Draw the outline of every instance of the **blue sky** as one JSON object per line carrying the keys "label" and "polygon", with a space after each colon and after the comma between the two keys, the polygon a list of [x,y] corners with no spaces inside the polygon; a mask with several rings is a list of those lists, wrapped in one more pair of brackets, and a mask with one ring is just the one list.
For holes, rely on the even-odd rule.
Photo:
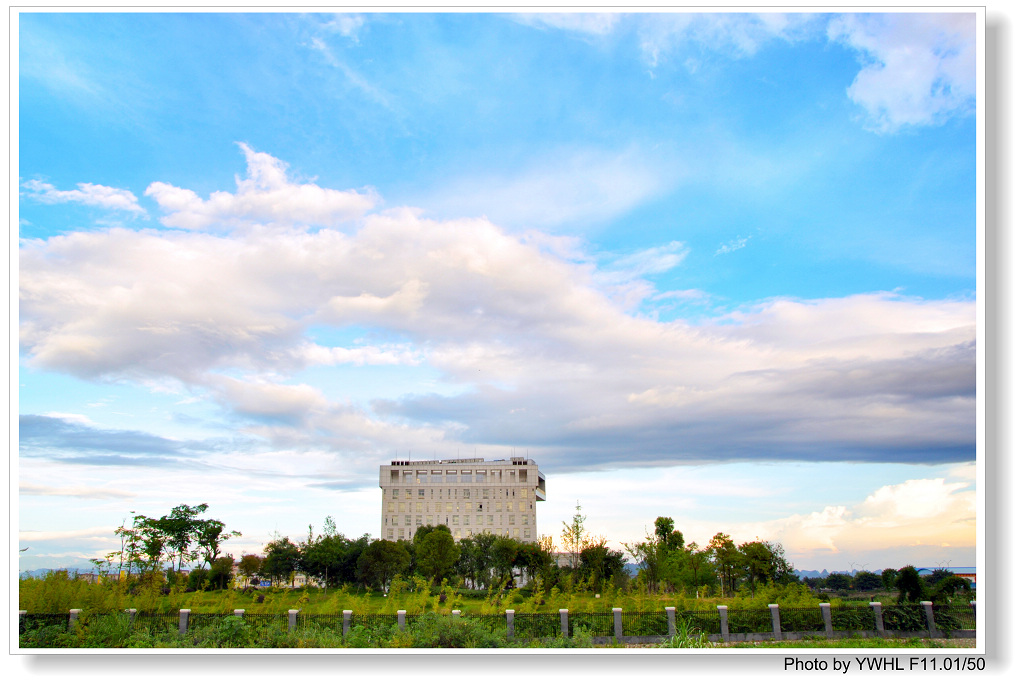
{"label": "blue sky", "polygon": [[275,531],[298,540],[330,514],[348,536],[380,530],[376,468],[397,453],[415,458],[530,454],[548,475],[549,500],[538,509],[540,532],[556,536],[579,500],[592,531],[616,547],[641,537],[657,516],[672,516],[688,540],[704,543],[717,532],[782,541],[794,566],[807,569],[976,563],[976,30],[974,14],[245,14],[21,13],[18,18],[19,287],[19,537],[22,569],[82,562],[113,549],[113,531],[131,511],[160,515],[179,503],[209,503],[211,514],[243,533],[232,552],[258,551]]}

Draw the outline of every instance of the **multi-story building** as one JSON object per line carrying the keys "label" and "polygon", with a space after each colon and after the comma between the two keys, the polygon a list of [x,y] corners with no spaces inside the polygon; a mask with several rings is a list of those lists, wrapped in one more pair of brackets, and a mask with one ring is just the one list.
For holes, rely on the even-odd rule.
{"label": "multi-story building", "polygon": [[381,538],[389,540],[411,539],[419,526],[444,524],[449,527],[455,540],[486,532],[532,542],[537,541],[536,502],[546,500],[545,477],[532,459],[513,457],[505,460],[486,461],[482,458],[416,461],[395,461],[380,467],[380,486],[382,490]]}

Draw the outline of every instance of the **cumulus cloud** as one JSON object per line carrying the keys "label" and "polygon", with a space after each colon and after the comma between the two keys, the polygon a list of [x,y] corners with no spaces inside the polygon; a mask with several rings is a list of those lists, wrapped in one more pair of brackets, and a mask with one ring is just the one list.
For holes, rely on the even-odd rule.
{"label": "cumulus cloud", "polygon": [[[677,241],[624,256],[603,270],[564,241],[512,234],[486,219],[432,220],[409,208],[366,215],[355,230],[246,230],[229,234],[113,229],[23,242],[21,249],[21,342],[28,364],[85,378],[182,383],[248,423],[246,432],[285,448],[363,452],[465,443],[544,447],[548,469],[739,459],[970,461],[975,455],[975,302],[971,300],[924,301],[884,292],[821,300],[772,299],[700,324],[636,317],[632,301],[609,293],[609,276],[658,304],[642,277],[680,264],[687,248]],[[435,371],[443,391],[411,387],[406,396],[375,399],[370,410],[337,401],[294,378],[305,367],[338,364],[357,367],[420,366]],[[282,163],[263,158],[243,187],[248,205],[265,205],[286,185]],[[311,328],[367,328],[384,341],[328,346],[311,342]],[[307,193],[328,206],[306,205],[310,213],[330,215],[336,191],[315,187]]]}
{"label": "cumulus cloud", "polygon": [[205,201],[193,191],[161,182],[153,182],[144,193],[154,199],[167,215],[160,220],[168,226],[192,230],[213,228],[225,229],[254,224],[318,226],[337,225],[356,219],[375,206],[378,199],[372,190],[357,191],[324,189],[313,183],[295,184],[287,178],[287,164],[266,153],[255,151],[244,143],[239,143],[247,162],[247,175],[244,179],[236,177],[237,193],[215,191]]}
{"label": "cumulus cloud", "polygon": [[76,203],[115,210],[121,210],[136,214],[145,215],[145,211],[138,203],[138,199],[129,190],[88,183],[79,183],[75,190],[59,190],[51,184],[38,180],[27,180],[21,186],[26,190],[23,195],[42,203]]}
{"label": "cumulus cloud", "polygon": [[974,113],[976,89],[976,38],[975,15],[967,13],[888,13],[846,15],[829,22],[828,35],[831,40],[849,46],[861,55],[864,65],[848,89],[849,98],[865,109],[869,126],[881,132],[894,132],[906,126],[940,124],[952,116]]}
{"label": "cumulus cloud", "polygon": [[881,553],[910,544],[930,548],[936,556],[955,548],[973,549],[976,543],[976,492],[971,484],[940,478],[907,480],[903,483],[881,487],[861,503],[853,507],[835,506],[805,515],[795,515],[763,528],[783,541],[789,556],[805,560],[814,559],[816,555],[840,552],[865,555],[875,552]]}

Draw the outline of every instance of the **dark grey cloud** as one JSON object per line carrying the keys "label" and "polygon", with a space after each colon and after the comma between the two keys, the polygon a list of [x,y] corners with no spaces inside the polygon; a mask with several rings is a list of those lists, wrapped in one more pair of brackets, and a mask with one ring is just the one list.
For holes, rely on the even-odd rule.
{"label": "dark grey cloud", "polygon": [[19,416],[19,448],[22,455],[41,457],[87,465],[110,466],[150,466],[157,467],[198,463],[197,456],[202,453],[217,450],[218,445],[196,441],[178,441],[139,431],[102,429],[59,417],[29,414]]}

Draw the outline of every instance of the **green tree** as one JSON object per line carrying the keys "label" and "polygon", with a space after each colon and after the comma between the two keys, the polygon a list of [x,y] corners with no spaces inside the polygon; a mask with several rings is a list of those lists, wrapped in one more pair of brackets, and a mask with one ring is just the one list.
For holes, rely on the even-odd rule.
{"label": "green tree", "polygon": [[824,578],[823,587],[830,590],[837,591],[851,590],[853,587],[853,580],[851,576],[845,573],[837,572],[833,572]]}
{"label": "green tree", "polygon": [[876,591],[882,588],[882,576],[872,572],[861,570],[854,575],[852,584],[853,588],[859,591]]}
{"label": "green tree", "polygon": [[642,580],[647,591],[653,593],[657,588],[659,572],[658,556],[658,545],[656,537],[647,534],[646,540],[623,544],[626,550],[640,568],[637,578]]}
{"label": "green tree", "polygon": [[261,571],[262,563],[262,557],[252,554],[242,555],[239,564],[239,571],[245,578],[247,585],[254,585],[253,581]]}
{"label": "green tree", "polygon": [[208,509],[208,504],[203,503],[196,506],[181,505],[174,507],[169,515],[165,515],[155,521],[159,530],[166,538],[166,543],[170,551],[169,555],[172,559],[177,558],[176,572],[181,570],[183,564],[197,559],[198,551],[192,549],[192,545],[197,537],[200,524],[195,518]]}
{"label": "green tree", "polygon": [[417,568],[422,575],[431,579],[434,584],[438,584],[452,573],[459,557],[460,549],[455,543],[448,527],[444,525],[440,525],[421,535],[417,532],[418,541],[414,536],[414,544],[416,552]]}
{"label": "green tree", "polygon": [[658,517],[655,521],[655,536],[660,547],[665,551],[670,552],[674,552],[684,547],[684,539],[682,533],[674,528],[674,519],[667,517]]}
{"label": "green tree", "polygon": [[563,548],[568,554],[570,558],[570,566],[574,574],[579,568],[581,551],[592,544],[592,539],[585,529],[584,524],[586,516],[582,515],[581,506],[577,500],[576,511],[571,523],[563,522],[563,528],[561,535]]}
{"label": "green tree", "polygon": [[741,571],[743,563],[743,556],[736,547],[730,536],[719,532],[709,542],[708,549],[712,556],[723,594],[735,592],[736,581]]}
{"label": "green tree", "polygon": [[202,557],[205,564],[212,566],[219,557],[221,549],[226,541],[233,537],[240,537],[241,533],[237,531],[226,531],[224,522],[213,519],[194,520],[194,534],[199,553]]}
{"label": "green tree", "polygon": [[293,574],[298,568],[301,555],[299,548],[286,537],[282,537],[267,544],[264,549],[265,556],[262,562],[260,574],[276,584],[291,577],[294,584]]}
{"label": "green tree", "polygon": [[924,591],[924,583],[917,569],[911,565],[907,565],[898,571],[895,581],[895,586],[899,592],[897,601],[900,603],[907,602],[917,603],[923,599]]}
{"label": "green tree", "polygon": [[208,581],[210,589],[217,590],[227,589],[231,583],[234,564],[234,560],[232,556],[228,555],[222,557],[216,558],[211,565],[208,574]]}
{"label": "green tree", "polygon": [[516,539],[497,535],[491,546],[492,565],[498,581],[501,587],[506,587],[513,577],[513,573],[516,566],[520,543]]}
{"label": "green tree", "polygon": [[411,564],[411,555],[403,544],[382,539],[372,541],[360,555],[358,559],[358,568],[361,581],[368,587],[380,590],[387,593],[393,578],[405,572]]}
{"label": "green tree", "polygon": [[881,577],[882,579],[882,588],[890,591],[896,589],[896,579],[898,575],[898,570],[891,568],[887,568],[882,571]]}

